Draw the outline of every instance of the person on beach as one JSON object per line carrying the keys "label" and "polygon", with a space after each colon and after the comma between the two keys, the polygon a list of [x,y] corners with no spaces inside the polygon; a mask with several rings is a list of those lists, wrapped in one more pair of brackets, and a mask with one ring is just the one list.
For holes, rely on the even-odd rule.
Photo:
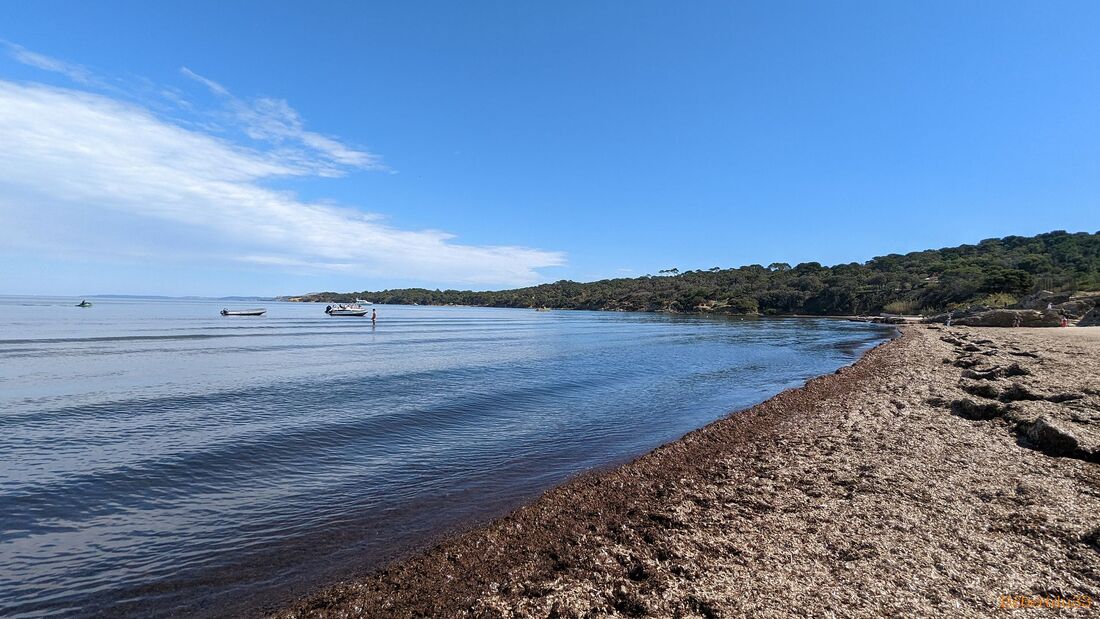
{"label": "person on beach", "polygon": [[376,323],[377,318],[377,314],[376,310],[372,309],[372,313],[371,318],[372,325],[375,325]]}

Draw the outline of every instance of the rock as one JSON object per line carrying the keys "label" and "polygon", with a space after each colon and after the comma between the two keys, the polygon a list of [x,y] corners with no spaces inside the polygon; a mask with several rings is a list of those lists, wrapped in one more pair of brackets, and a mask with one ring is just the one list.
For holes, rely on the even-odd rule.
{"label": "rock", "polygon": [[1079,318],[1089,313],[1096,307],[1096,303],[1092,299],[1082,298],[1055,305],[1053,309],[1062,315],[1070,319],[1074,319]]}
{"label": "rock", "polygon": [[1001,376],[1001,371],[999,367],[995,367],[987,370],[978,370],[966,369],[962,374],[963,378],[975,380],[995,380]]}
{"label": "rock", "polygon": [[1094,293],[1072,294],[1067,292],[1055,293],[1048,291],[1041,291],[1022,299],[1013,308],[1028,309],[1045,311],[1049,307],[1060,315],[1070,319],[1076,319],[1090,313],[1100,306],[1100,296]]}
{"label": "rock", "polygon": [[1072,457],[1100,463],[1100,426],[1088,421],[1074,421],[1075,410],[1066,406],[1046,401],[1018,401],[1008,406],[1004,415],[1005,419],[1016,424],[1016,428],[1019,435],[1039,450],[1051,455]]}
{"label": "rock", "polygon": [[1026,438],[1047,454],[1063,456],[1072,455],[1080,448],[1078,438],[1061,423],[1053,422],[1045,417],[1039,417],[1026,431]]}
{"label": "rock", "polygon": [[919,322],[919,318],[916,318],[904,316],[883,316],[870,319],[870,322],[899,325],[909,324]]}
{"label": "rock", "polygon": [[956,324],[959,318],[970,315],[972,312],[968,310],[957,310],[950,313],[944,313],[931,316],[924,318],[921,322],[928,323],[936,323],[943,324],[947,323],[949,317],[951,318],[952,324]]}
{"label": "rock", "polygon": [[1043,310],[1047,308],[1048,304],[1059,304],[1067,301],[1071,298],[1071,293],[1055,293],[1046,290],[1042,290],[1026,297],[1020,300],[1015,307],[1025,309]]}
{"label": "rock", "polygon": [[1001,392],[993,383],[986,381],[976,381],[978,382],[966,381],[965,379],[960,382],[960,388],[964,391],[972,395],[988,399],[999,399]]}
{"label": "rock", "polygon": [[965,369],[962,373],[963,378],[978,380],[994,380],[998,378],[1031,375],[1030,371],[1022,367],[1017,363],[1013,363],[1006,367],[995,366],[985,369]]}
{"label": "rock", "polygon": [[1018,432],[1025,433],[1037,420],[1042,412],[1035,407],[1016,404],[1008,406],[1004,415],[1005,419],[1016,424]]}
{"label": "rock", "polygon": [[968,398],[951,401],[951,409],[953,413],[966,419],[975,420],[986,420],[993,419],[1000,416],[1005,413],[1005,409],[1002,405],[995,403],[978,403],[971,399]]}
{"label": "rock", "polygon": [[986,311],[957,319],[952,324],[981,327],[1060,327],[1061,317],[1056,311],[1042,311],[1026,309],[1021,310],[1001,309]]}
{"label": "rock", "polygon": [[1082,317],[1076,325],[1080,327],[1095,326],[1100,326],[1100,307],[1096,307]]}
{"label": "rock", "polygon": [[1019,383],[1013,383],[1010,387],[1001,392],[999,396],[1001,400],[1006,402],[1021,401],[1031,401],[1044,400],[1045,396],[1035,393],[1025,386]]}
{"label": "rock", "polygon": [[1083,542],[1090,545],[1098,552],[1100,552],[1100,527],[1095,527],[1085,533],[1082,537]]}

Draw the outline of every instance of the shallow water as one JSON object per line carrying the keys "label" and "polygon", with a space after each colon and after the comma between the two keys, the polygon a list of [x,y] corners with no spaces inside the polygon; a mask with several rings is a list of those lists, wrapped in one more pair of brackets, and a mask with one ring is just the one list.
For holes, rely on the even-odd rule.
{"label": "shallow water", "polygon": [[319,304],[234,302],[233,307],[267,306],[265,318],[222,318],[220,300],[97,299],[93,308],[75,308],[76,299],[0,297],[0,616],[195,616],[246,613],[334,579],[358,574],[459,524],[497,515],[582,470],[623,461],[733,411],[850,363],[893,331],[878,326],[823,319],[738,320],[641,314],[448,307],[377,306],[380,321],[325,317]]}

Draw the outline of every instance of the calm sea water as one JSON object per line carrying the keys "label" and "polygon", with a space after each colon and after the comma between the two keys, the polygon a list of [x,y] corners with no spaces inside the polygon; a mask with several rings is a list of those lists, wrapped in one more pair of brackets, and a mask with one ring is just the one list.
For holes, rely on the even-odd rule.
{"label": "calm sea water", "polygon": [[250,613],[334,579],[359,574],[462,523],[495,516],[580,471],[623,461],[738,409],[851,362],[892,331],[865,324],[813,319],[753,320],[690,318],[662,315],[444,307],[378,306],[378,327],[363,319],[326,317],[320,304],[266,303],[266,318],[222,318],[223,301],[98,299],[90,309],[73,308],[76,299],[0,298],[0,616],[200,616]]}

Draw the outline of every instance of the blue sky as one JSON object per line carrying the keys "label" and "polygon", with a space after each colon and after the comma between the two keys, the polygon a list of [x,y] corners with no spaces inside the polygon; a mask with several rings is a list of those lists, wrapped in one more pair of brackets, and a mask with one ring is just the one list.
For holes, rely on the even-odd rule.
{"label": "blue sky", "polygon": [[578,2],[362,3],[192,2],[9,2],[0,29],[0,294],[275,294],[404,286],[502,288],[567,278],[580,280],[776,261],[838,263],[1013,234],[1100,229],[1100,4],[1093,2]]}

